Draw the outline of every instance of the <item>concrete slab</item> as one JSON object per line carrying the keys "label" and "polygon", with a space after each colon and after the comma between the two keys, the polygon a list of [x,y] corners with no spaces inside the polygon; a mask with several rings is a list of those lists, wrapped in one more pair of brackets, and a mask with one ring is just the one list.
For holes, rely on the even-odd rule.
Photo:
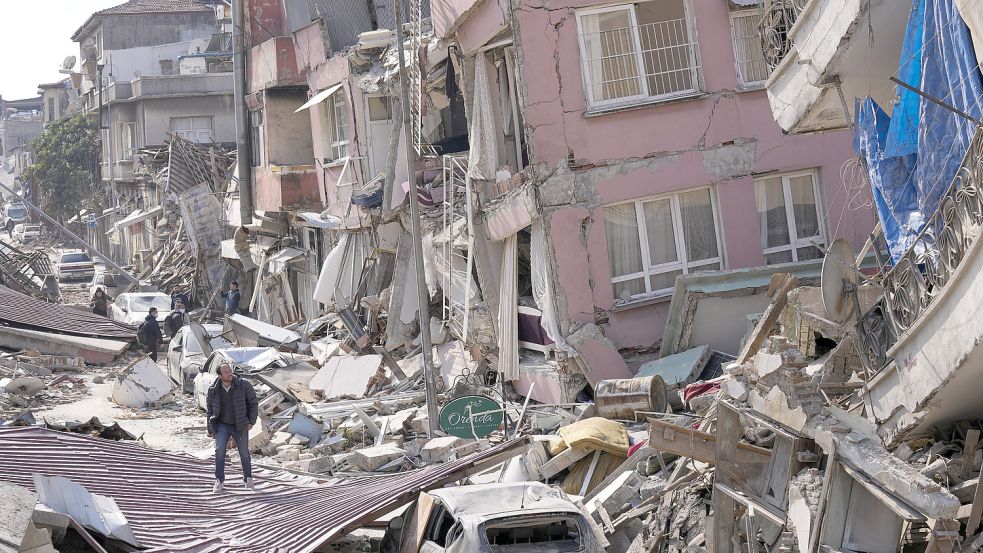
{"label": "concrete slab", "polygon": [[87,363],[100,365],[110,363],[130,347],[129,342],[66,335],[8,327],[0,327],[0,347],[4,347],[17,350],[26,349],[32,349],[44,354],[83,357]]}
{"label": "concrete slab", "polygon": [[367,471],[375,471],[381,468],[385,465],[405,455],[406,451],[391,443],[388,443],[380,445],[361,449],[353,451],[348,461],[362,470]]}
{"label": "concrete slab", "polygon": [[655,375],[661,376],[666,385],[672,387],[686,385],[696,380],[699,376],[710,357],[712,352],[709,346],[702,345],[679,353],[644,363],[640,367],[636,377],[645,377]]}
{"label": "concrete slab", "polygon": [[337,399],[345,397],[359,398],[364,396],[370,379],[375,375],[382,362],[382,357],[378,355],[369,355],[355,356],[347,355],[332,357],[309,382],[308,387],[312,390],[322,391],[326,400]]}
{"label": "concrete slab", "polygon": [[112,386],[112,400],[122,407],[141,408],[153,403],[165,400],[174,387],[169,377],[162,372],[154,361],[148,357],[142,357],[131,364],[117,375]]}

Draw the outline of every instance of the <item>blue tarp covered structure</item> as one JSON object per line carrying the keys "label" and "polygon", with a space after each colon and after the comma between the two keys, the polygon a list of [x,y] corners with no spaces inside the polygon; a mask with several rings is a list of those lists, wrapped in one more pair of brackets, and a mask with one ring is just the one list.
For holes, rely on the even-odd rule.
{"label": "blue tarp covered structure", "polygon": [[891,118],[869,96],[866,100],[856,102],[855,112],[856,118],[854,141],[854,149],[863,159],[866,165],[874,203],[892,259],[896,261],[907,251],[924,225],[924,219],[918,205],[917,191],[912,181],[916,158],[914,154],[893,157],[885,155],[885,150]]}
{"label": "blue tarp covered structure", "polygon": [[[877,209],[893,259],[907,248],[924,223],[935,211],[955,176],[976,131],[975,123],[902,87],[898,87],[898,102],[890,118],[870,98],[857,104],[854,149],[865,159]],[[983,112],[983,80],[968,29],[958,13],[953,0],[914,0],[903,43],[898,74],[900,80],[978,119]]]}

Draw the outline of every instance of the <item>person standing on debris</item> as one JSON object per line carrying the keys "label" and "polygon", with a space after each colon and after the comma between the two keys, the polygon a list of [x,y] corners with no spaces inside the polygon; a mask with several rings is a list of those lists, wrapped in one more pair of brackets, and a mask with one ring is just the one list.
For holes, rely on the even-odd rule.
{"label": "person standing on debris", "polygon": [[171,310],[173,311],[176,307],[179,302],[183,304],[186,309],[190,308],[190,299],[188,295],[184,290],[182,286],[175,286],[174,291],[171,296]]}
{"label": "person standing on debris", "polygon": [[147,316],[143,323],[140,324],[137,331],[138,342],[144,347],[144,350],[152,360],[157,361],[157,353],[158,345],[163,342],[163,337],[160,326],[157,320],[158,312],[157,307],[151,307]]}
{"label": "person standing on debris", "polygon": [[257,421],[258,413],[258,401],[254,388],[250,383],[234,373],[230,363],[222,363],[219,368],[219,376],[209,388],[207,396],[207,421],[208,435],[215,438],[215,483],[212,492],[217,493],[224,491],[225,467],[226,454],[230,438],[234,438],[241,461],[245,487],[252,489],[251,459],[248,443],[248,433]]}
{"label": "person standing on debris", "polygon": [[226,292],[222,292],[222,296],[226,299],[226,314],[230,316],[239,313],[239,309],[241,294],[238,288],[238,282],[234,280],[229,283],[229,290]]}
{"label": "person standing on debris", "polygon": [[169,335],[173,337],[175,336],[178,330],[186,324],[185,304],[180,299],[175,302],[172,312],[165,318],[165,326]]}
{"label": "person standing on debris", "polygon": [[94,296],[90,304],[92,309],[92,313],[105,317],[108,317],[108,298],[105,294],[102,288],[97,288]]}

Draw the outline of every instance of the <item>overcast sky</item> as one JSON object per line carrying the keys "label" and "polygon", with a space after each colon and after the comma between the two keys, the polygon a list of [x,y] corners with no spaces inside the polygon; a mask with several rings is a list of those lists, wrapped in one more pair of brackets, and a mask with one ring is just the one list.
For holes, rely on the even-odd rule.
{"label": "overcast sky", "polygon": [[0,94],[6,99],[18,99],[36,96],[38,84],[58,81],[66,76],[58,72],[64,59],[69,56],[79,57],[78,45],[71,40],[71,36],[87,19],[93,12],[123,3],[127,0],[0,0]]}

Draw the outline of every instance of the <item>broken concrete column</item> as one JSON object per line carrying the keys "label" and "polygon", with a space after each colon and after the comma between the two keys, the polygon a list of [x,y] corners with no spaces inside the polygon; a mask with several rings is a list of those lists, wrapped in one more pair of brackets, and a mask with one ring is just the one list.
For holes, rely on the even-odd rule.
{"label": "broken concrete column", "polygon": [[375,471],[387,464],[405,455],[406,451],[394,444],[388,443],[382,445],[365,448],[353,451],[349,461],[363,471]]}

